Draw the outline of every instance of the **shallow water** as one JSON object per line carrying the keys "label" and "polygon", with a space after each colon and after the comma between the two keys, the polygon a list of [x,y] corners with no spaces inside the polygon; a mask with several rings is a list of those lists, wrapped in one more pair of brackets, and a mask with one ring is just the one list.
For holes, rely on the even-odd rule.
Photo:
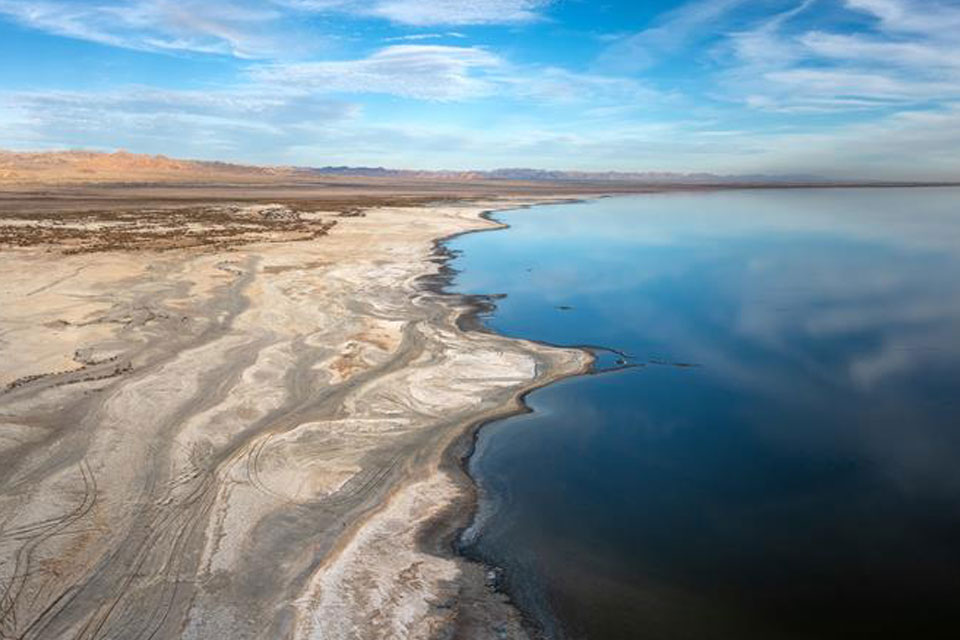
{"label": "shallow water", "polygon": [[536,412],[483,427],[469,468],[482,489],[481,516],[464,538],[465,552],[505,569],[505,587],[552,637],[582,638],[711,639],[951,638],[960,599],[960,189],[879,189],[875,190],[783,190],[651,195],[536,208],[499,215],[512,229],[457,238],[455,291],[506,295],[485,322],[502,333],[566,345],[600,345],[624,352],[633,368],[569,380],[535,393],[527,401]]}

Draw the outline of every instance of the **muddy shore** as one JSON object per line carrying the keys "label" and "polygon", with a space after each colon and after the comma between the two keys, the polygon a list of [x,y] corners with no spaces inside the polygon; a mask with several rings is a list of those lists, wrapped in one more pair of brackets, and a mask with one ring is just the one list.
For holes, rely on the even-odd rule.
{"label": "muddy shore", "polygon": [[483,568],[453,555],[450,541],[472,512],[472,488],[460,466],[476,425],[523,410],[521,397],[534,388],[587,368],[590,355],[465,329],[462,320],[476,310],[475,301],[430,290],[446,259],[435,251],[439,239],[496,225],[479,214],[544,202],[541,195],[323,209],[319,203],[214,203],[172,215],[100,215],[88,208],[71,217],[36,206],[26,218],[14,204],[0,210],[8,242],[0,251],[0,351],[0,637],[35,638],[283,638],[525,638],[521,616],[487,584]]}

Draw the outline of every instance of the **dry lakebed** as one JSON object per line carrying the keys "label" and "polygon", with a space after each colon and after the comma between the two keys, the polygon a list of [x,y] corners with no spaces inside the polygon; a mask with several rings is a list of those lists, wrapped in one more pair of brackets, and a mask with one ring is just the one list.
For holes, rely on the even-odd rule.
{"label": "dry lakebed", "polygon": [[480,638],[525,637],[522,617],[486,583],[485,568],[454,555],[450,540],[471,516],[472,490],[459,465],[477,424],[520,410],[524,392],[588,368],[590,355],[462,328],[472,301],[437,292],[445,259],[436,241],[455,234],[496,227],[480,213],[532,204],[547,198],[520,197],[386,203],[349,209],[268,201],[152,208],[119,204],[101,209],[7,205],[0,216],[0,638]]}

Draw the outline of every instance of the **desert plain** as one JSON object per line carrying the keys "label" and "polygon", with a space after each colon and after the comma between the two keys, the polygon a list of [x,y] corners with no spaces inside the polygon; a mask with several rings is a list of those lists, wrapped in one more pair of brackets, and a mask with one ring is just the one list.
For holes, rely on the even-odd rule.
{"label": "desert plain", "polygon": [[533,185],[336,179],[319,183],[295,177],[175,174],[151,173],[150,163],[129,182],[97,170],[30,175],[7,173],[0,202],[0,638],[525,638],[524,619],[489,582],[486,570],[453,552],[454,535],[471,518],[473,491],[460,465],[478,424],[521,410],[524,392],[589,367],[590,354],[501,337],[469,323],[478,301],[441,292],[447,258],[437,241],[455,234],[497,227],[481,213],[570,197],[577,188]]}

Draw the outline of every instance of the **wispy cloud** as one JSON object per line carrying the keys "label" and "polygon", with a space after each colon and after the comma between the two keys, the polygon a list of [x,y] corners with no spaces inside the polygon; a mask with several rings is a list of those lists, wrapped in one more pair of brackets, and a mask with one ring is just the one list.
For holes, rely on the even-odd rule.
{"label": "wispy cloud", "polygon": [[[131,86],[107,91],[25,91],[0,93],[0,137],[21,147],[79,146],[124,147],[168,153],[175,144],[179,153],[197,157],[223,156],[254,161],[342,162],[376,154],[379,162],[416,163],[416,154],[428,154],[439,163],[469,166],[477,162],[455,157],[466,152],[481,155],[494,144],[506,154],[560,153],[575,156],[587,135],[572,132],[580,127],[578,109],[566,113],[565,105],[580,104],[592,110],[629,103],[634,107],[664,99],[634,80],[572,72],[561,68],[513,64],[483,47],[405,44],[385,47],[365,57],[338,61],[258,63],[248,67],[242,82],[233,86],[208,90],[175,90]],[[538,105],[541,109],[517,109],[517,117],[527,120],[511,129],[510,134],[435,123],[374,122],[364,117],[360,105],[365,94],[385,94],[409,100],[439,102],[494,101],[501,106],[506,100]]]}
{"label": "wispy cloud", "polygon": [[370,93],[433,101],[454,102],[495,97],[501,100],[531,100],[549,103],[589,102],[595,105],[643,100],[649,102],[662,99],[660,94],[629,78],[572,72],[558,67],[513,64],[483,47],[412,44],[386,46],[365,58],[339,61],[264,64],[255,66],[249,72],[255,82],[272,86],[295,86],[319,92],[357,94]]}
{"label": "wispy cloud", "polygon": [[715,33],[720,20],[732,14],[749,0],[695,0],[662,15],[653,26],[636,33],[621,37],[611,44],[601,57],[601,62],[606,66],[621,70],[639,70],[651,66],[665,57],[685,50],[708,34]]}
{"label": "wispy cloud", "polygon": [[21,146],[35,147],[90,146],[91,142],[100,147],[131,147],[162,152],[174,140],[187,147],[183,151],[199,157],[219,153],[234,153],[259,145],[279,147],[296,143],[311,131],[352,120],[360,113],[358,105],[344,101],[320,97],[301,91],[276,92],[252,86],[247,88],[207,91],[163,90],[149,87],[132,87],[100,93],[65,91],[6,92],[0,95],[5,111],[0,121],[0,128]]}
{"label": "wispy cloud", "polygon": [[883,30],[894,33],[919,34],[926,36],[939,36],[954,40],[960,28],[960,7],[953,3],[936,0],[846,0],[845,4],[848,8],[869,14],[880,20]]}
{"label": "wispy cloud", "polygon": [[398,23],[421,26],[428,25],[456,25],[517,23],[528,22],[538,19],[540,10],[550,4],[551,0],[380,0],[365,11],[371,15],[379,16]]}
{"label": "wispy cloud", "polygon": [[371,16],[383,18],[401,24],[418,26],[433,25],[457,25],[504,24],[528,22],[540,19],[543,11],[556,0],[267,0],[275,4],[305,12],[328,13],[334,12],[349,13],[360,16]]}
{"label": "wispy cloud", "polygon": [[458,32],[447,32],[443,33],[427,33],[407,34],[399,36],[395,36],[384,38],[384,42],[413,42],[430,40],[449,39],[463,39],[467,37],[465,34]]}
{"label": "wispy cloud", "polygon": [[106,0],[102,2],[72,2],[64,0],[0,0],[0,14],[24,26],[53,34],[124,48],[153,51],[181,51],[231,55],[243,58],[265,57],[277,51],[281,44],[271,30],[263,28],[283,17],[276,9],[268,4],[221,0]]}
{"label": "wispy cloud", "polygon": [[[53,34],[129,49],[152,51],[186,51],[196,53],[230,55],[242,58],[274,58],[291,47],[290,37],[295,25],[311,14],[351,16],[357,18],[385,20],[402,25],[415,26],[508,24],[534,21],[553,0],[261,0],[96,0],[79,2],[71,0],[0,0],[0,16],[26,27]],[[428,34],[404,36],[409,39],[427,39]]]}
{"label": "wispy cloud", "polygon": [[[764,11],[757,11],[757,4],[739,0],[694,0],[660,16],[651,27],[613,42],[600,57],[601,65],[618,70],[640,70],[679,58],[690,69],[687,81],[699,83],[706,97],[735,102],[757,110],[796,114],[814,114],[886,110],[935,103],[945,104],[960,97],[960,4],[935,0],[845,0],[837,7],[818,12],[819,21],[810,20],[823,3],[815,0],[774,0],[764,3]],[[863,28],[850,29],[855,19],[865,23]],[[826,15],[841,19],[833,24],[823,19]]]}
{"label": "wispy cloud", "polygon": [[[797,114],[855,112],[896,108],[943,105],[960,98],[960,43],[954,38],[944,38],[941,24],[927,19],[917,5],[907,0],[848,0],[844,6],[854,14],[865,14],[876,19],[873,28],[853,32],[830,29],[829,25],[820,25],[815,28],[800,26],[795,21],[813,4],[809,1],[745,30],[730,33],[720,49],[727,52],[717,77],[727,97],[757,109]],[[960,7],[923,3],[947,25],[960,20]]]}
{"label": "wispy cloud", "polygon": [[404,97],[439,101],[460,100],[484,96],[492,91],[493,85],[485,76],[492,70],[505,64],[499,57],[482,48],[408,44],[389,46],[364,59],[352,60],[262,65],[252,69],[251,74],[256,82],[305,87],[324,92],[390,94]]}
{"label": "wispy cloud", "polygon": [[[839,177],[944,178],[956,175],[956,149],[960,147],[960,105],[939,111],[905,111],[870,122],[851,124],[821,132],[727,131],[695,118],[674,122],[631,123],[618,119],[587,122],[579,118],[523,118],[486,131],[458,124],[421,123],[365,117],[359,103],[319,96],[308,90],[277,94],[278,87],[255,85],[240,91],[164,91],[137,87],[100,94],[78,92],[44,91],[0,95],[0,138],[21,148],[78,146],[117,147],[203,158],[229,158],[243,161],[306,164],[377,164],[429,168],[492,168],[498,166],[532,166],[595,170],[619,169],[766,173],[806,171]],[[904,169],[904,153],[910,153],[909,170]]]}
{"label": "wispy cloud", "polygon": [[[602,169],[659,169],[726,172],[789,172],[946,177],[960,168],[960,0],[691,0],[624,34],[557,52],[571,32],[607,33],[624,27],[630,2],[607,9],[552,0],[0,0],[0,20],[46,33],[128,49],[181,54],[157,67],[184,69],[184,76],[162,75],[163,87],[110,86],[99,89],[0,91],[0,144],[114,146],[206,157],[223,156],[252,161],[345,162],[430,166],[534,165]],[[146,57],[99,51],[92,54],[102,71],[117,61],[131,70]],[[228,69],[210,91],[184,89],[209,81],[209,76],[190,78],[191,69]],[[564,16],[604,15],[604,24],[569,25]],[[225,56],[214,66],[185,53]],[[145,78],[167,72],[144,64]],[[525,24],[524,37],[502,44]],[[604,49],[598,56],[583,53],[597,45]]]}
{"label": "wispy cloud", "polygon": [[939,71],[954,72],[960,68],[960,40],[943,43],[933,43],[926,41],[914,41],[890,40],[867,36],[840,34],[817,31],[811,31],[799,37],[799,42],[811,55],[844,63],[854,63],[862,65],[879,65],[895,68],[915,69],[920,68],[934,72]]}

